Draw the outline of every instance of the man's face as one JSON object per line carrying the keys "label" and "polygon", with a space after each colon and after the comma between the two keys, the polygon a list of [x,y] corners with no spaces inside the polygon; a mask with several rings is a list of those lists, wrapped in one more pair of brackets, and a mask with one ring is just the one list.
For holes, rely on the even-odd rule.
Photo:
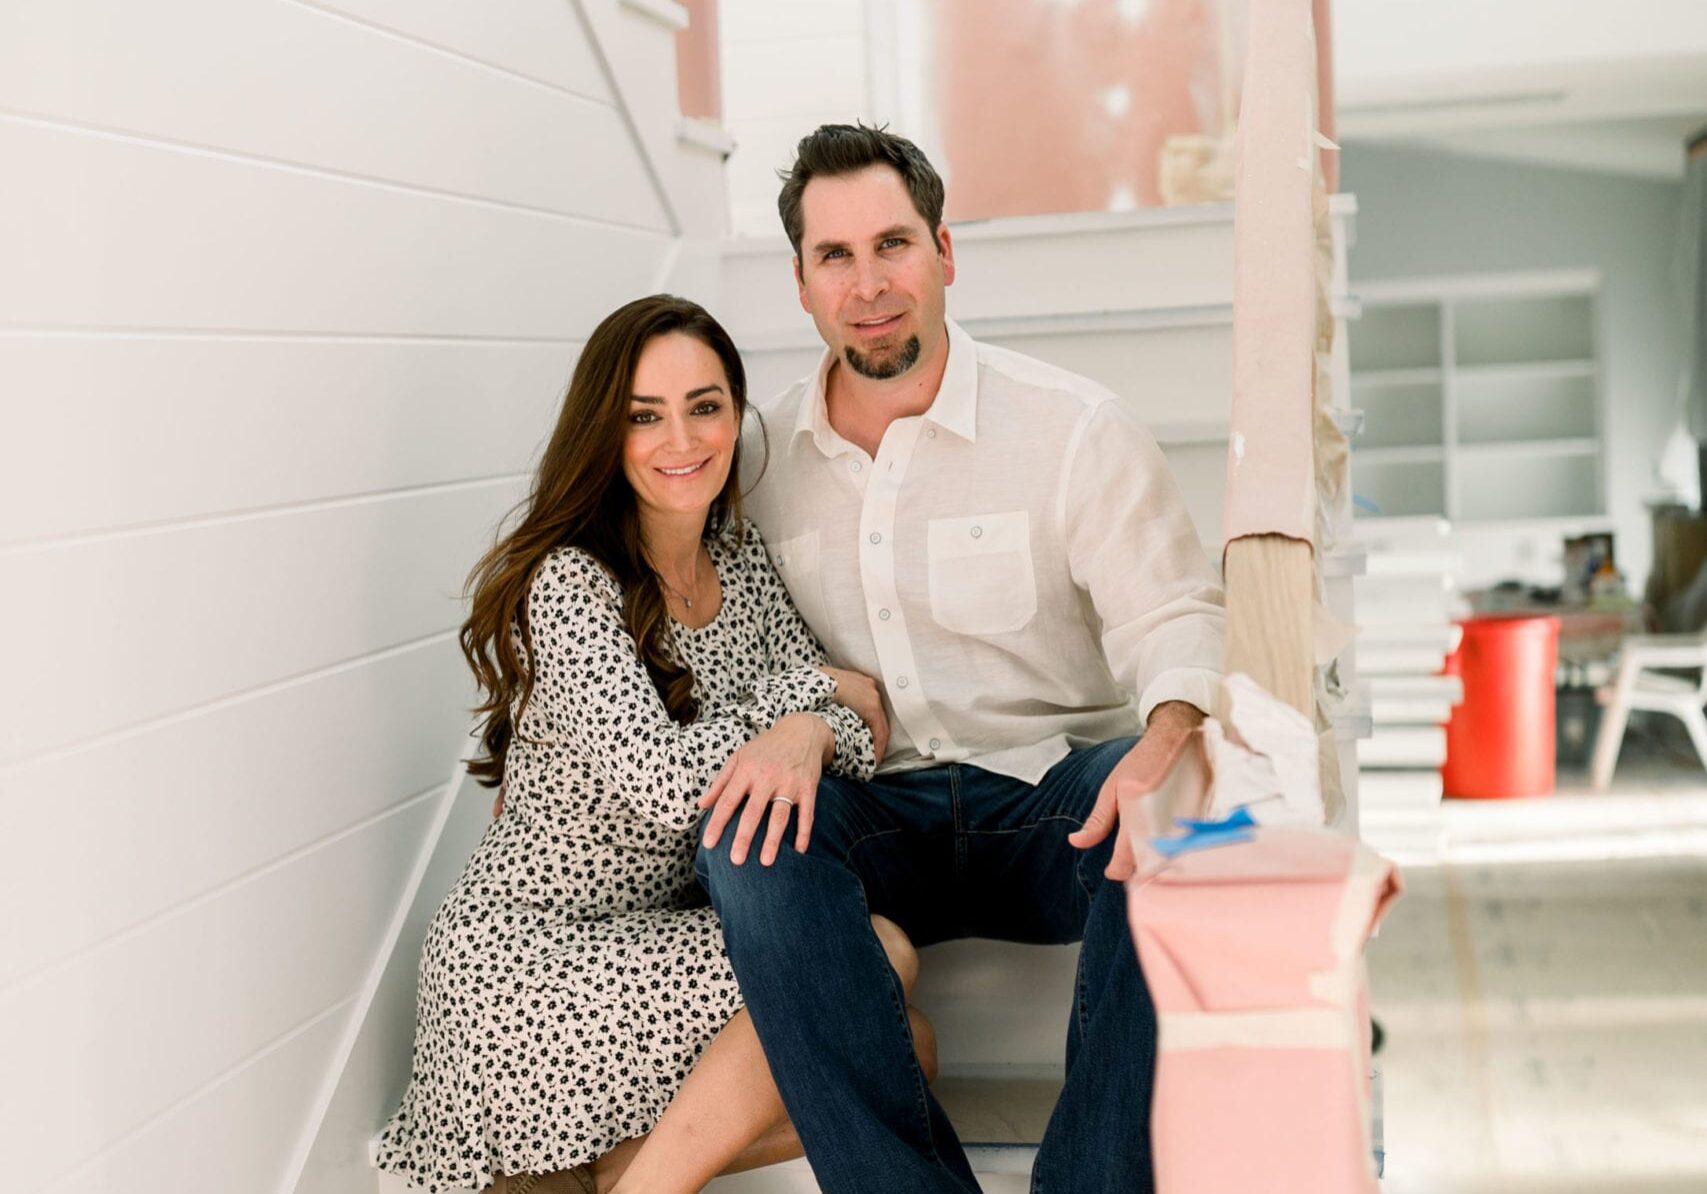
{"label": "man's face", "polygon": [[796,272],[800,300],[828,347],[855,372],[874,379],[901,377],[919,361],[931,359],[945,333],[945,288],[954,278],[952,247],[946,228],[939,230],[940,246],[913,205],[901,175],[888,165],[874,165],[856,173],[810,180],[802,195],[803,234]]}

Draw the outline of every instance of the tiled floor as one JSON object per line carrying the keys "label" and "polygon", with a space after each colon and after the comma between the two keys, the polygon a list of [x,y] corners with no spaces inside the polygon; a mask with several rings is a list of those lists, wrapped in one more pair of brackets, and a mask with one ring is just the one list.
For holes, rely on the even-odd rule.
{"label": "tiled floor", "polygon": [[1368,954],[1375,1008],[1389,1035],[1384,1057],[1387,1194],[1674,1194],[1707,1192],[1707,779],[1698,763],[1663,732],[1650,732],[1645,744],[1634,741],[1608,795],[1589,795],[1579,774],[1561,773],[1559,793],[1537,801],[1448,802],[1446,859],[1440,866],[1406,868],[1407,891]]}

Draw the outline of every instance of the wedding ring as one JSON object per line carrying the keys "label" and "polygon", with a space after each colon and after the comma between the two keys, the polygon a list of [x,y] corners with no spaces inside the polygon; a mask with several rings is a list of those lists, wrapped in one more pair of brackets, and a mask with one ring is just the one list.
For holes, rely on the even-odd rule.
{"label": "wedding ring", "polygon": [[780,803],[786,804],[792,809],[794,806],[794,801],[790,798],[780,795],[774,796],[771,800],[771,804]]}

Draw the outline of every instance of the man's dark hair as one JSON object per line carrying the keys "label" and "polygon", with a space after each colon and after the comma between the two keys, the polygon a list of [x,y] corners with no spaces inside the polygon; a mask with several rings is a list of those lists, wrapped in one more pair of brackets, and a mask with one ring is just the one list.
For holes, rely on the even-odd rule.
{"label": "man's dark hair", "polygon": [[799,141],[792,169],[777,172],[784,182],[778,200],[779,214],[796,257],[800,257],[803,232],[802,198],[810,179],[855,173],[874,165],[887,165],[899,172],[917,212],[925,221],[934,241],[942,222],[944,183],[927,158],[913,142],[882,129],[862,125],[826,124]]}

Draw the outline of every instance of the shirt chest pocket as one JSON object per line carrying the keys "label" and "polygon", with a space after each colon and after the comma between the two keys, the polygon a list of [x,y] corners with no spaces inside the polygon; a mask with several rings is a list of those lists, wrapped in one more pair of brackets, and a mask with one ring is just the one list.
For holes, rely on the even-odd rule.
{"label": "shirt chest pocket", "polygon": [[818,531],[813,530],[774,545],[771,550],[772,561],[797,609],[820,641],[824,640],[828,625],[824,596]]}
{"label": "shirt chest pocket", "polygon": [[1030,544],[1028,512],[1022,510],[929,521],[927,542],[930,604],[933,618],[948,630],[971,635],[992,635],[1020,630],[1033,618],[1037,607],[1037,589]]}

